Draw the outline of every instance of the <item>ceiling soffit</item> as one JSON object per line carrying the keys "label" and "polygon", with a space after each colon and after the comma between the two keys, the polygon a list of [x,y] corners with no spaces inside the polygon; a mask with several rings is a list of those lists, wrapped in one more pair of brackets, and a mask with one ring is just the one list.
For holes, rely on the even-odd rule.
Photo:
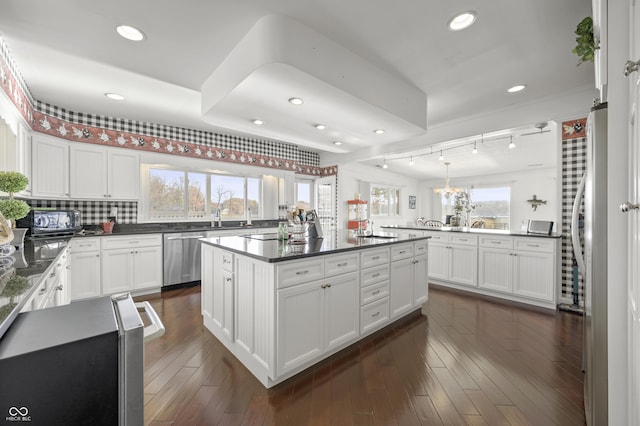
{"label": "ceiling soffit", "polygon": [[[427,114],[427,95],[409,82],[381,69],[322,35],[294,20],[280,15],[266,15],[259,20],[204,83],[201,89],[203,119],[217,126],[297,143],[304,143],[316,148],[336,152],[348,152],[374,143],[381,145],[417,136],[426,132]],[[304,99],[304,105],[295,106],[286,102],[291,96]],[[322,134],[313,126],[318,123],[326,124],[327,128]],[[330,143],[336,139],[344,143],[340,148]],[[265,123],[258,127],[251,122],[257,118]],[[374,134],[373,130],[382,128],[386,131],[383,135]]]}

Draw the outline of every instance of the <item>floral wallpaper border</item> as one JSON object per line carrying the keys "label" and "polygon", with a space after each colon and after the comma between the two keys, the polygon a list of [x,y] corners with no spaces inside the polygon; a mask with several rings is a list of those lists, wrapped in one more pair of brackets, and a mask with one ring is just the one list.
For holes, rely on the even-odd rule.
{"label": "floral wallpaper border", "polygon": [[249,153],[188,142],[178,141],[97,127],[80,125],[45,114],[34,109],[30,98],[23,88],[7,63],[8,51],[1,38],[0,39],[3,55],[0,55],[0,86],[33,130],[45,134],[72,141],[132,149],[198,158],[284,170],[291,170],[298,174],[303,174],[313,176],[327,176],[338,175],[338,166],[320,167],[306,165],[294,160],[281,158],[274,156]]}

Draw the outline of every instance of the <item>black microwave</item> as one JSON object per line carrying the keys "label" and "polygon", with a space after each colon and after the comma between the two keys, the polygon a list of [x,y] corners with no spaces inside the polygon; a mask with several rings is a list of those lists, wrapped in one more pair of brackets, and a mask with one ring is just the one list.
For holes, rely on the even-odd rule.
{"label": "black microwave", "polygon": [[28,234],[34,237],[42,236],[61,235],[69,235],[81,230],[82,226],[80,212],[76,210],[60,209],[40,209],[36,208],[31,210],[26,217],[17,221],[15,226],[29,229]]}

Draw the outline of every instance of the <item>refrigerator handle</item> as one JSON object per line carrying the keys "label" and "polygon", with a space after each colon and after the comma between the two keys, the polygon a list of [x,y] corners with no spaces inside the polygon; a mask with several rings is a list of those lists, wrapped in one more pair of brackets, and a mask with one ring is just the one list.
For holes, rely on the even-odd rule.
{"label": "refrigerator handle", "polygon": [[574,254],[577,262],[579,271],[585,279],[586,276],[586,269],[580,241],[579,230],[579,213],[581,201],[583,197],[585,189],[586,172],[581,179],[573,204],[571,224],[571,237]]}

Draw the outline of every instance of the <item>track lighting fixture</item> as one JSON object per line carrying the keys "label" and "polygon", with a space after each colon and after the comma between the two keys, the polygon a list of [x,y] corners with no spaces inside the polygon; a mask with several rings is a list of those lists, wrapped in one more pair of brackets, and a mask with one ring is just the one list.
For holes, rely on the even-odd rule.
{"label": "track lighting fixture", "polygon": [[410,157],[409,165],[412,166],[414,165],[413,156]]}
{"label": "track lighting fixture", "polygon": [[478,152],[477,146],[477,142],[475,140],[474,142],[474,146],[472,152],[473,154],[477,154]]}
{"label": "track lighting fixture", "polygon": [[443,151],[441,150],[440,152],[439,161],[444,161]]}
{"label": "track lighting fixture", "polygon": [[509,149],[513,149],[516,148],[516,144],[513,141],[513,136],[510,136],[510,142],[508,146]]}

